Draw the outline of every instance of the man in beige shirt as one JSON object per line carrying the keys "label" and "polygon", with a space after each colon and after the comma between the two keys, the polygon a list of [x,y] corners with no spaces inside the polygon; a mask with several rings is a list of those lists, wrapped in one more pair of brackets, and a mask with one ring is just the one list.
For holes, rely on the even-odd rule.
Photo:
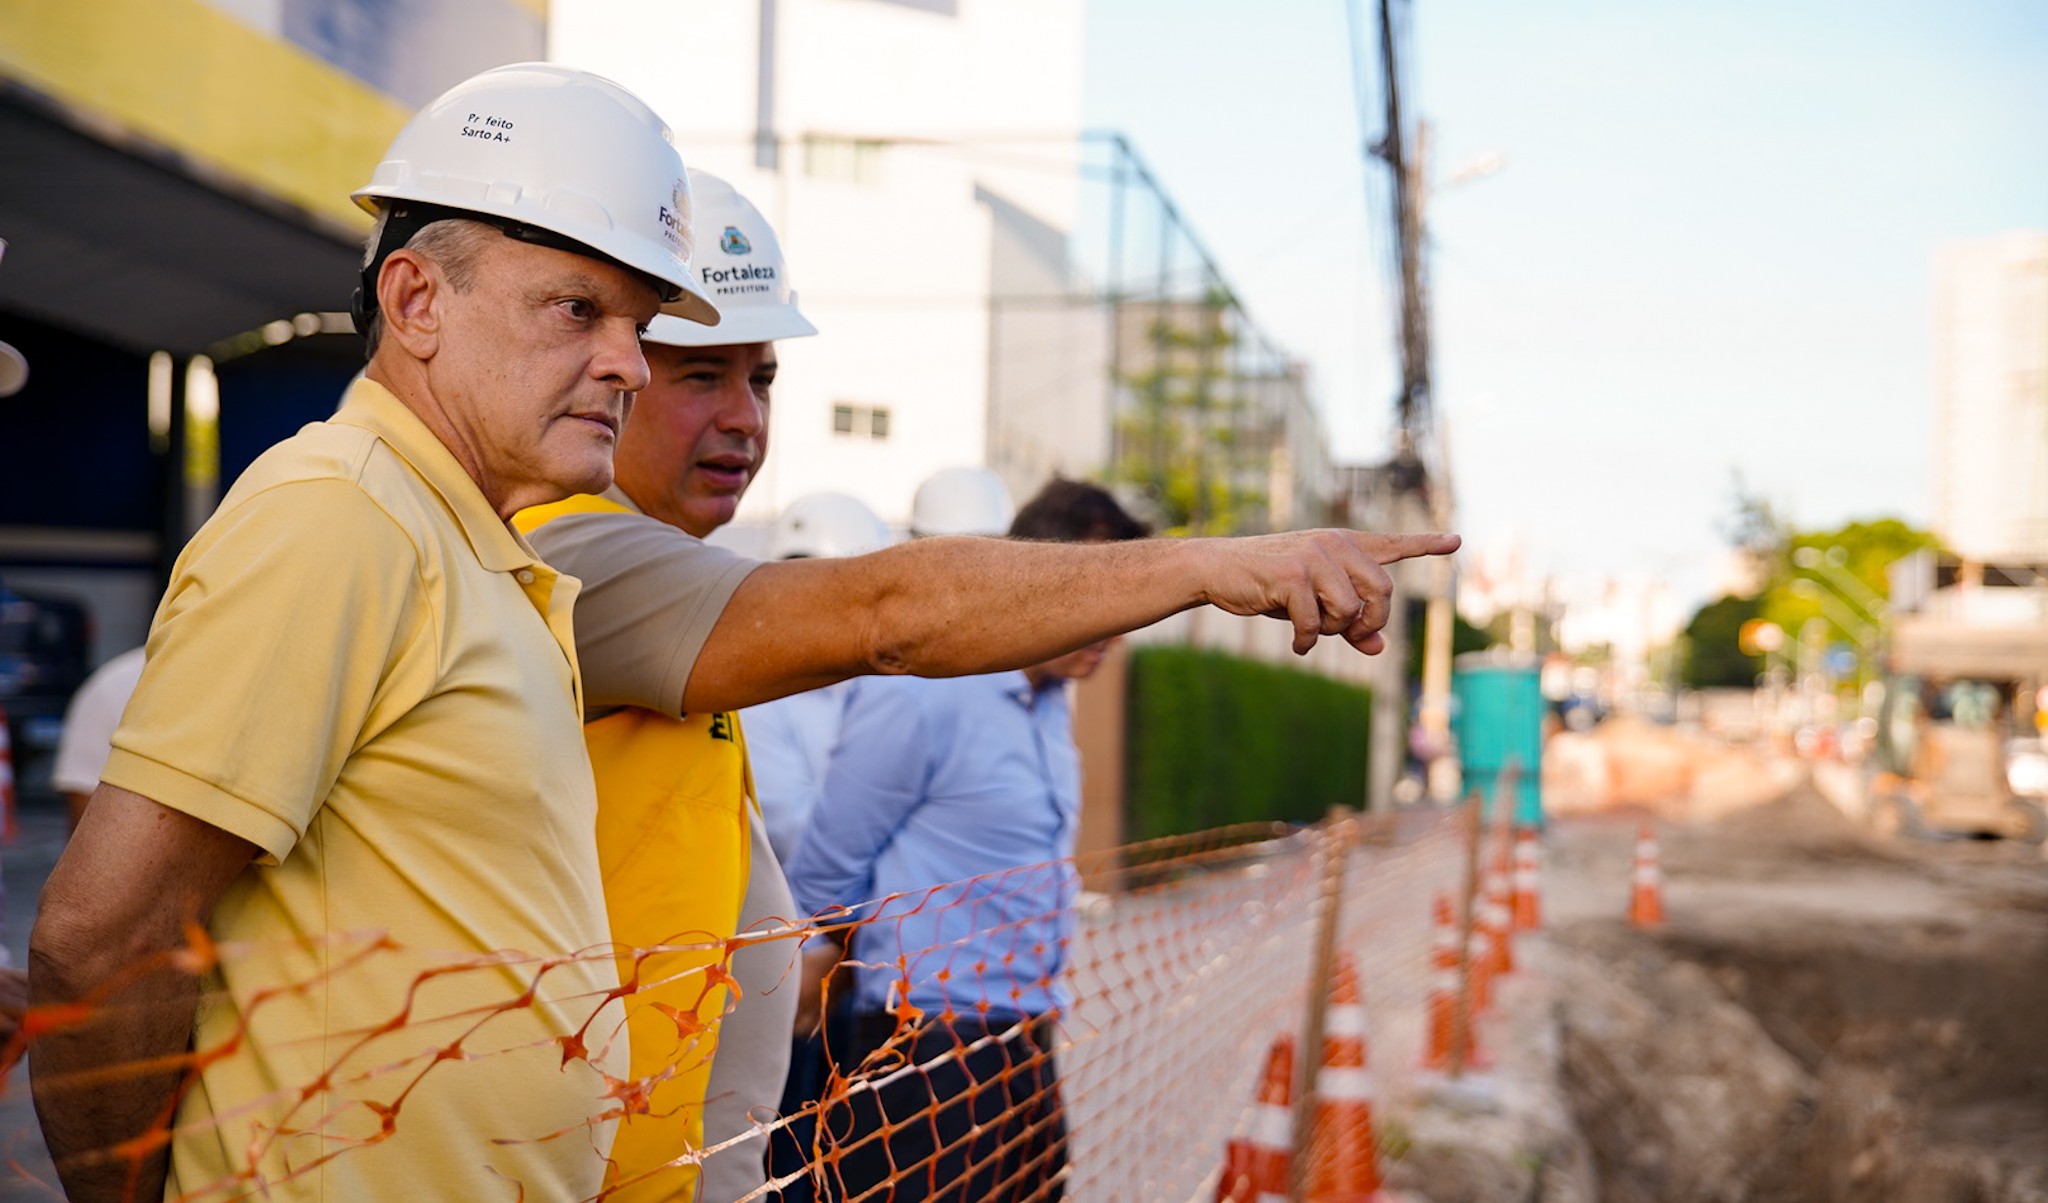
{"label": "man in beige shirt", "polygon": [[[1360,572],[1369,579],[1342,585],[1347,620],[1385,601],[1370,578],[1378,555],[1448,546],[1448,540],[1381,540],[1347,534],[1146,546],[1134,559],[1060,553],[1111,549],[951,538],[856,558],[761,565],[701,540],[728,521],[767,453],[777,340],[814,333],[798,308],[778,239],[757,210],[722,180],[692,171],[704,244],[694,265],[723,318],[714,328],[659,318],[646,339],[652,378],[620,439],[614,488],[521,514],[516,521],[545,559],[585,582],[577,604],[577,643],[593,712],[637,711],[630,734],[597,734],[590,743],[599,781],[601,857],[616,824],[629,824],[639,841],[605,859],[615,941],[635,948],[716,940],[766,918],[795,918],[796,908],[757,817],[746,815],[728,709],[875,670],[950,675],[1036,663],[1025,648],[1052,637],[1062,653],[1092,641],[1076,636],[1106,621],[1111,635],[1196,603],[1174,594],[1168,567],[1188,546],[1216,556],[1207,569],[1251,570],[1268,553],[1300,578],[1269,580],[1264,589],[1305,583],[1332,544],[1332,573]],[[752,1120],[780,1103],[793,1013],[803,992],[789,939],[741,951],[730,966],[744,993],[709,1035],[678,1037],[675,1024],[647,1016],[646,1008],[698,1006],[706,1023],[718,1017],[724,996],[706,997],[702,976],[665,964],[643,975],[663,984],[630,998],[647,1039],[634,1041],[635,1078],[673,1075],[655,1083],[648,1115],[627,1120],[614,1150],[623,1200],[691,1198],[697,1149],[721,1147],[702,1162],[703,1203],[733,1203],[763,1183],[762,1142],[747,1139]],[[910,640],[902,665],[870,662],[864,650],[874,641]],[[994,480],[974,469],[945,476],[976,495]],[[1035,573],[1073,574],[1062,606]],[[744,901],[730,896],[728,870],[746,884]],[[685,761],[672,780],[648,767]],[[1349,633],[1369,647],[1365,623]]]}

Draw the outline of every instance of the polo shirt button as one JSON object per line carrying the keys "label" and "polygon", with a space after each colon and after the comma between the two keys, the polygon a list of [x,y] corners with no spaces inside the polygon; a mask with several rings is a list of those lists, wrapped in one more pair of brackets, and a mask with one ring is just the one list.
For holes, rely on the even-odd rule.
{"label": "polo shirt button", "polygon": [[535,575],[531,570],[525,569],[517,570],[516,576],[517,580],[523,585],[530,585],[534,583],[535,579]]}

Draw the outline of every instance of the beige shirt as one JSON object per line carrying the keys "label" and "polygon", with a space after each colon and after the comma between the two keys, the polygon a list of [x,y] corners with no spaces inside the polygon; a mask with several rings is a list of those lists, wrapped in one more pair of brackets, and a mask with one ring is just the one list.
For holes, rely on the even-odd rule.
{"label": "beige shirt", "polygon": [[740,583],[760,563],[708,544],[679,529],[641,514],[628,496],[614,486],[602,495],[633,512],[605,511],[563,514],[530,531],[528,538],[543,560],[583,582],[575,617],[576,646],[582,668],[587,707],[596,715],[630,705],[679,718],[690,670],[723,609]]}
{"label": "beige shirt", "polygon": [[[793,1032],[802,985],[798,957],[801,941],[793,937],[752,944],[732,954],[730,968],[741,990],[741,1001],[723,1018],[705,1099],[704,1144],[707,1149],[756,1130],[755,1118],[770,1119],[778,1111],[792,1053]],[[741,931],[774,931],[798,920],[797,906],[769,842],[759,813],[751,815],[751,854],[748,886],[738,925]],[[703,1164],[701,1203],[737,1203],[765,1182],[766,1140],[751,1137],[708,1157]]]}
{"label": "beige shirt", "polygon": [[596,793],[582,735],[571,613],[577,582],[546,566],[500,518],[445,446],[388,390],[360,380],[337,415],[271,448],[250,467],[180,557],[148,638],[148,660],[101,778],[251,841],[260,853],[219,899],[208,929],[224,953],[203,981],[195,1047],[226,1053],[207,1066],[178,1112],[168,1196],[354,1202],[390,1199],[575,1200],[599,1190],[612,1134],[602,1072],[622,1076],[628,1063],[616,1006],[603,1000],[617,985],[594,839]]}
{"label": "beige shirt", "polygon": [[[587,696],[594,712],[630,705],[679,717],[686,674],[737,586],[757,563],[636,512],[562,513],[528,534],[545,559],[586,582],[577,604],[576,628]],[[732,957],[731,969],[741,986],[742,999],[721,1022],[704,1108],[703,1147],[711,1148],[752,1129],[752,1110],[768,1116],[778,1107],[787,1070],[799,987],[793,964],[799,941],[789,938],[749,948]],[[751,815],[750,873],[739,928],[796,919],[796,908],[757,813]],[[765,1182],[765,1141],[751,1138],[707,1157],[702,1166],[702,1203],[733,1203]],[[603,496],[632,509],[631,499],[615,487]]]}

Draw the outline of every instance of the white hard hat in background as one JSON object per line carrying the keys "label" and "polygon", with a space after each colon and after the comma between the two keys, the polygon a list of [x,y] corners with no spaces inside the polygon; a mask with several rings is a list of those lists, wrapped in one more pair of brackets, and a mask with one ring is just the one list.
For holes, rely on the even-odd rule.
{"label": "white hard hat in background", "polygon": [[1006,488],[995,473],[985,468],[957,467],[937,471],[918,487],[912,504],[911,533],[917,537],[941,535],[1005,535],[1014,516],[1014,505]]}
{"label": "white hard hat in background", "polygon": [[690,263],[700,288],[717,306],[721,322],[714,328],[668,316],[655,318],[646,337],[647,342],[679,346],[752,344],[816,334],[816,329],[799,311],[778,237],[758,209],[724,179],[693,167],[688,173],[698,241]]}
{"label": "white hard hat in background", "polygon": [[[0,398],[10,397],[21,391],[28,379],[29,366],[24,355],[10,344],[0,341]],[[4,259],[7,244],[5,239],[0,239],[0,259]]]}
{"label": "white hard hat in background", "polygon": [[368,184],[351,195],[369,212],[390,211],[385,238],[365,273],[365,305],[374,310],[375,271],[425,223],[448,217],[477,217],[522,240],[611,260],[665,285],[664,312],[715,325],[719,314],[696,285],[690,267],[693,234],[688,180],[669,128],[646,104],[625,88],[594,74],[554,64],[524,63],[489,69],[457,85],[421,110],[400,130]]}
{"label": "white hard hat in background", "polygon": [[20,351],[8,343],[0,342],[0,398],[12,397],[24,388],[29,376],[29,364]]}
{"label": "white hard hat in background", "polygon": [[834,557],[858,555],[886,548],[893,540],[889,528],[869,507],[850,495],[827,492],[808,495],[791,502],[776,519],[767,545],[767,558],[776,560],[805,557]]}

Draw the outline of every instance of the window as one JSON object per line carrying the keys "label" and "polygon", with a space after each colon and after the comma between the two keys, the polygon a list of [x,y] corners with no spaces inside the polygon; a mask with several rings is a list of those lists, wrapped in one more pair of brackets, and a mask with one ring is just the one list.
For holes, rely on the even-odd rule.
{"label": "window", "polygon": [[838,180],[858,184],[873,184],[879,181],[885,143],[878,140],[860,140],[819,135],[805,135],[802,142],[804,174],[813,178]]}
{"label": "window", "polygon": [[887,406],[838,404],[833,409],[833,430],[835,434],[881,441],[889,437],[891,425],[891,413]]}

